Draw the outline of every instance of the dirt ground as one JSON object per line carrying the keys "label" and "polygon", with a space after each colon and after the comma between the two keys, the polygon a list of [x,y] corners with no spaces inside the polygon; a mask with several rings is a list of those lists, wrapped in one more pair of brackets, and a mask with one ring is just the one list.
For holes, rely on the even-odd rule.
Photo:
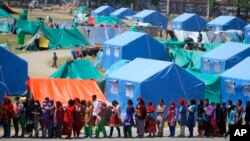
{"label": "dirt ground", "polygon": [[17,55],[22,58],[28,62],[28,66],[29,76],[32,77],[48,77],[56,71],[57,69],[51,67],[52,63],[53,52],[56,52],[59,60],[61,59],[59,58],[70,58],[71,56],[70,50],[52,50],[48,51],[42,51],[26,53],[21,53]]}

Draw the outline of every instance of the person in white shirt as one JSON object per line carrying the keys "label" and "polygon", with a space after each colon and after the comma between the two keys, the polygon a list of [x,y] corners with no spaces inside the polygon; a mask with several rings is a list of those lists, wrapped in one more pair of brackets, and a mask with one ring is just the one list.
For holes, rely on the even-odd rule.
{"label": "person in white shirt", "polygon": [[94,109],[93,108],[92,119],[92,126],[95,127],[95,123],[99,109],[100,105],[98,101],[97,102],[97,98],[96,95],[93,95],[92,98]]}

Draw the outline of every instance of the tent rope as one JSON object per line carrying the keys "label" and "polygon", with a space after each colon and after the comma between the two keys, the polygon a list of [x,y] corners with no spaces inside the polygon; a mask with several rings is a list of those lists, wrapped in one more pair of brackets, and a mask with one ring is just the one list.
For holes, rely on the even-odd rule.
{"label": "tent rope", "polygon": [[150,45],[149,47],[148,35],[146,33],[147,44],[149,55],[150,59],[152,59],[151,56]]}
{"label": "tent rope", "polygon": [[180,76],[176,68],[176,66],[174,66],[174,68],[177,74],[178,79],[180,83],[181,87],[186,99],[187,99],[188,102],[190,100],[188,99],[186,91],[185,92],[184,86],[180,78]]}
{"label": "tent rope", "polygon": [[[5,86],[6,89],[9,94],[11,94],[9,89],[8,88],[5,84],[3,75],[2,66],[1,64],[0,66],[0,70],[2,81],[3,82],[0,82],[3,86]],[[5,90],[5,92],[5,97],[7,94]]]}

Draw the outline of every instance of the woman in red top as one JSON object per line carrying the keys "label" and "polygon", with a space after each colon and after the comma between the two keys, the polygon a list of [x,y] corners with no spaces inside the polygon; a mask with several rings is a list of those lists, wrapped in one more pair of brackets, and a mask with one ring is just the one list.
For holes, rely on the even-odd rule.
{"label": "woman in red top", "polygon": [[68,101],[68,105],[65,111],[64,118],[63,133],[68,136],[66,137],[67,139],[71,138],[72,131],[73,127],[73,121],[74,117],[73,119],[74,116],[73,116],[75,109],[75,105],[73,100],[72,99]]}
{"label": "woman in red top", "polygon": [[54,114],[54,120],[55,134],[55,138],[62,138],[62,131],[64,116],[64,110],[61,102],[59,101],[57,101],[56,104],[56,108]]}
{"label": "woman in red top", "polygon": [[9,97],[5,97],[4,99],[3,106],[3,113],[2,122],[4,130],[4,134],[3,137],[6,138],[10,138],[11,130],[10,126],[11,122],[11,119],[14,115],[14,107]]}
{"label": "woman in red top", "polygon": [[174,137],[175,135],[176,120],[177,118],[177,110],[175,102],[172,101],[170,104],[170,106],[168,110],[167,117],[167,122],[169,126],[170,133],[169,137]]}
{"label": "woman in red top", "polygon": [[149,102],[148,104],[147,115],[145,123],[145,133],[149,133],[149,137],[153,136],[152,135],[152,133],[154,138],[156,131],[156,122],[154,118],[154,114],[155,108],[152,102]]}
{"label": "woman in red top", "polygon": [[73,127],[74,137],[75,137],[79,138],[80,132],[80,131],[82,128],[84,124],[84,118],[83,107],[80,102],[80,99],[79,98],[75,98],[74,100],[76,109],[75,108],[74,116],[74,120]]}

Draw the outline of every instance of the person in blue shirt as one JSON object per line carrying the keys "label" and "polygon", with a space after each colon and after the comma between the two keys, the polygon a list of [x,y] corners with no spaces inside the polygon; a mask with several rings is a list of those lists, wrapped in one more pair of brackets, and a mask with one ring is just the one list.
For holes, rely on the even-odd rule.
{"label": "person in blue shirt", "polygon": [[[232,109],[229,114],[228,119],[228,124],[229,126],[236,125],[237,121],[237,107],[234,105],[233,104]],[[225,140],[230,133],[230,130],[228,130],[225,134],[224,136]],[[230,129],[230,127],[228,128]]]}
{"label": "person in blue shirt", "polygon": [[180,108],[179,111],[180,120],[179,118],[180,131],[180,135],[177,137],[185,137],[185,127],[187,123],[187,108],[185,104],[185,100],[183,99],[179,99]]}
{"label": "person in blue shirt", "polygon": [[196,102],[193,98],[191,101],[190,99],[190,102],[188,106],[188,113],[187,126],[189,130],[190,134],[188,137],[193,137],[193,129],[195,126],[195,118],[196,106]]}

